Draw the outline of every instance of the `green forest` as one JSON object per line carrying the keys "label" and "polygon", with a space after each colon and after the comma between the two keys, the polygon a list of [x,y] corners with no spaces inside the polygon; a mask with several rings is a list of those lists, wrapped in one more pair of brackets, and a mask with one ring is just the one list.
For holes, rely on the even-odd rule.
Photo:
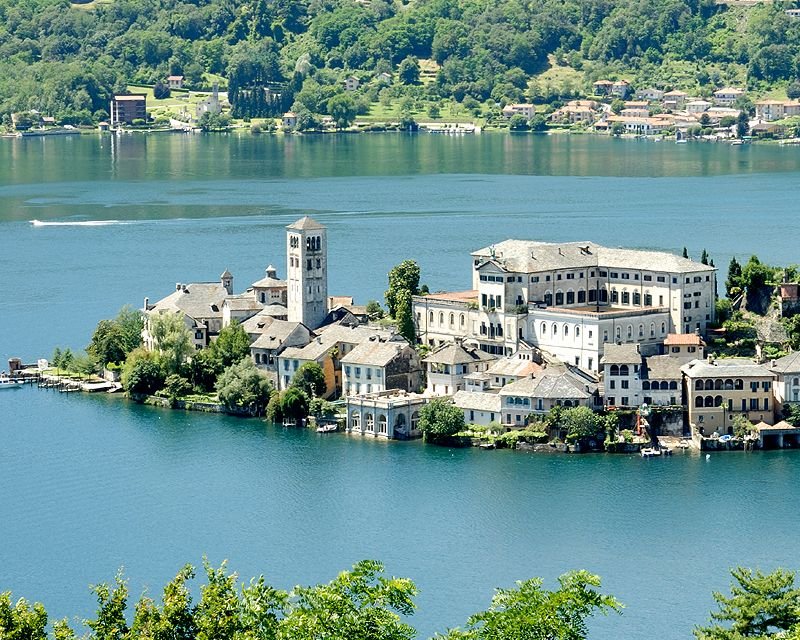
{"label": "green forest", "polygon": [[[712,0],[508,0],[492,3],[469,0],[94,0],[71,3],[67,0],[0,0],[0,116],[32,110],[55,117],[59,123],[87,124],[106,118],[111,94],[134,84],[151,86],[171,75],[183,75],[188,89],[209,89],[213,82],[230,91],[233,117],[275,116],[293,105],[312,114],[365,113],[372,105],[399,102],[456,108],[479,116],[488,106],[522,101],[551,102],[589,93],[592,80],[625,78],[635,86],[685,89],[704,95],[725,84],[747,87],[753,94],[783,97],[797,89],[800,61],[800,19],[785,13],[795,3],[719,4]],[[359,89],[344,94],[343,79],[352,75],[360,80]]]}

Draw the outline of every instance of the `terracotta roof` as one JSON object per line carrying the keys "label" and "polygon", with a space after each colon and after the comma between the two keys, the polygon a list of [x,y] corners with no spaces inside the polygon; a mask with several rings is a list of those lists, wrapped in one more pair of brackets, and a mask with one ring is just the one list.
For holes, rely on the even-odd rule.
{"label": "terracotta roof", "polygon": [[705,346],[705,342],[700,335],[693,333],[686,333],[682,334],[668,334],[664,341],[664,346]]}
{"label": "terracotta roof", "polygon": [[460,301],[463,302],[478,301],[478,290],[467,290],[465,291],[441,292],[431,293],[423,297],[435,300]]}

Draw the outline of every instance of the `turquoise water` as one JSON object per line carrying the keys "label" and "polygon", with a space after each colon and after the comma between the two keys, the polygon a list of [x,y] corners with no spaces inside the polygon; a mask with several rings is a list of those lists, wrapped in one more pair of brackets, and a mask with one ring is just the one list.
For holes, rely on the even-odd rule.
{"label": "turquoise water", "polygon": [[[800,458],[792,452],[650,460],[607,456],[555,457],[428,447],[418,443],[382,443],[275,428],[259,422],[141,408],[114,397],[89,397],[23,388],[0,396],[0,589],[44,601],[53,615],[90,616],[94,604],[85,585],[110,578],[124,564],[136,597],[146,585],[156,591],[185,562],[227,559],[245,578],[262,572],[277,586],[323,581],[362,557],[381,558],[391,573],[412,577],[422,589],[414,621],[423,636],[463,622],[468,614],[487,605],[493,588],[535,575],[549,582],[570,568],[590,568],[628,606],[623,616],[597,620],[592,638],[686,638],[712,607],[711,590],[725,588],[732,565],[798,567],[794,548],[800,519],[795,486]],[[431,289],[469,287],[470,251],[507,237],[596,241],[616,245],[709,251],[718,265],[757,252],[766,262],[797,263],[794,238],[800,148],[650,143],[589,138],[487,135],[461,138],[393,135],[289,138],[182,136],[0,140],[0,267],[2,274],[0,358],[48,356],[55,345],[82,348],[99,318],[112,316],[122,305],[168,294],[176,281],[213,280],[227,267],[234,273],[237,291],[259,278],[270,261],[284,271],[283,227],[305,212],[329,226],[331,294],[353,294],[360,302],[383,296],[386,270],[404,258],[416,258]]]}

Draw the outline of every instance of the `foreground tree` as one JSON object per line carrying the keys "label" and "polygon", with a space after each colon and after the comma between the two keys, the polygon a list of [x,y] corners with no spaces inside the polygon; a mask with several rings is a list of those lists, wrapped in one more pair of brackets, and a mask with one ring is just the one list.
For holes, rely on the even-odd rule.
{"label": "foreground tree", "polygon": [[542,579],[536,578],[518,583],[515,589],[497,589],[489,610],[470,616],[466,631],[458,630],[451,631],[443,638],[449,640],[520,640],[529,638],[533,640],[581,640],[587,637],[587,619],[597,613],[620,612],[622,604],[613,597],[599,592],[600,578],[586,571],[576,571],[567,573],[559,577],[559,589],[552,591],[544,589]]}
{"label": "foreground tree", "polygon": [[443,442],[465,428],[464,412],[445,398],[435,398],[419,411],[419,428],[428,442]]}
{"label": "foreground tree", "polygon": [[412,614],[415,608],[413,599],[417,594],[417,588],[410,579],[382,577],[383,565],[376,561],[365,560],[354,565],[352,570],[343,572],[328,584],[309,587],[296,587],[290,595],[291,603],[290,611],[281,624],[278,636],[279,640],[316,640],[324,638],[355,640],[410,640],[415,637],[415,631],[411,626],[401,621],[399,614],[407,616]]}
{"label": "foreground tree", "polygon": [[744,638],[773,639],[788,638],[787,632],[792,631],[797,634],[800,629],[800,588],[795,586],[795,572],[779,569],[767,574],[741,567],[731,570],[734,580],[732,584],[730,598],[716,591],[713,596],[719,607],[719,611],[710,614],[713,624],[707,627],[699,627],[694,630],[694,636],[700,640],[740,640]]}

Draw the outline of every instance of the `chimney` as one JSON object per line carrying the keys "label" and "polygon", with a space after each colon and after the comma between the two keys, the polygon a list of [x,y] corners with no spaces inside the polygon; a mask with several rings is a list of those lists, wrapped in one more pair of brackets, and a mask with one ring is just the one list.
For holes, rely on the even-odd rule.
{"label": "chimney", "polygon": [[186,284],[182,284],[181,287],[182,292],[187,293],[187,286]]}
{"label": "chimney", "polygon": [[147,297],[145,297],[143,303],[143,309],[144,311],[148,311],[149,305],[149,298]]}
{"label": "chimney", "polygon": [[179,282],[177,283],[176,284],[176,291],[180,291],[181,289],[181,283]]}

